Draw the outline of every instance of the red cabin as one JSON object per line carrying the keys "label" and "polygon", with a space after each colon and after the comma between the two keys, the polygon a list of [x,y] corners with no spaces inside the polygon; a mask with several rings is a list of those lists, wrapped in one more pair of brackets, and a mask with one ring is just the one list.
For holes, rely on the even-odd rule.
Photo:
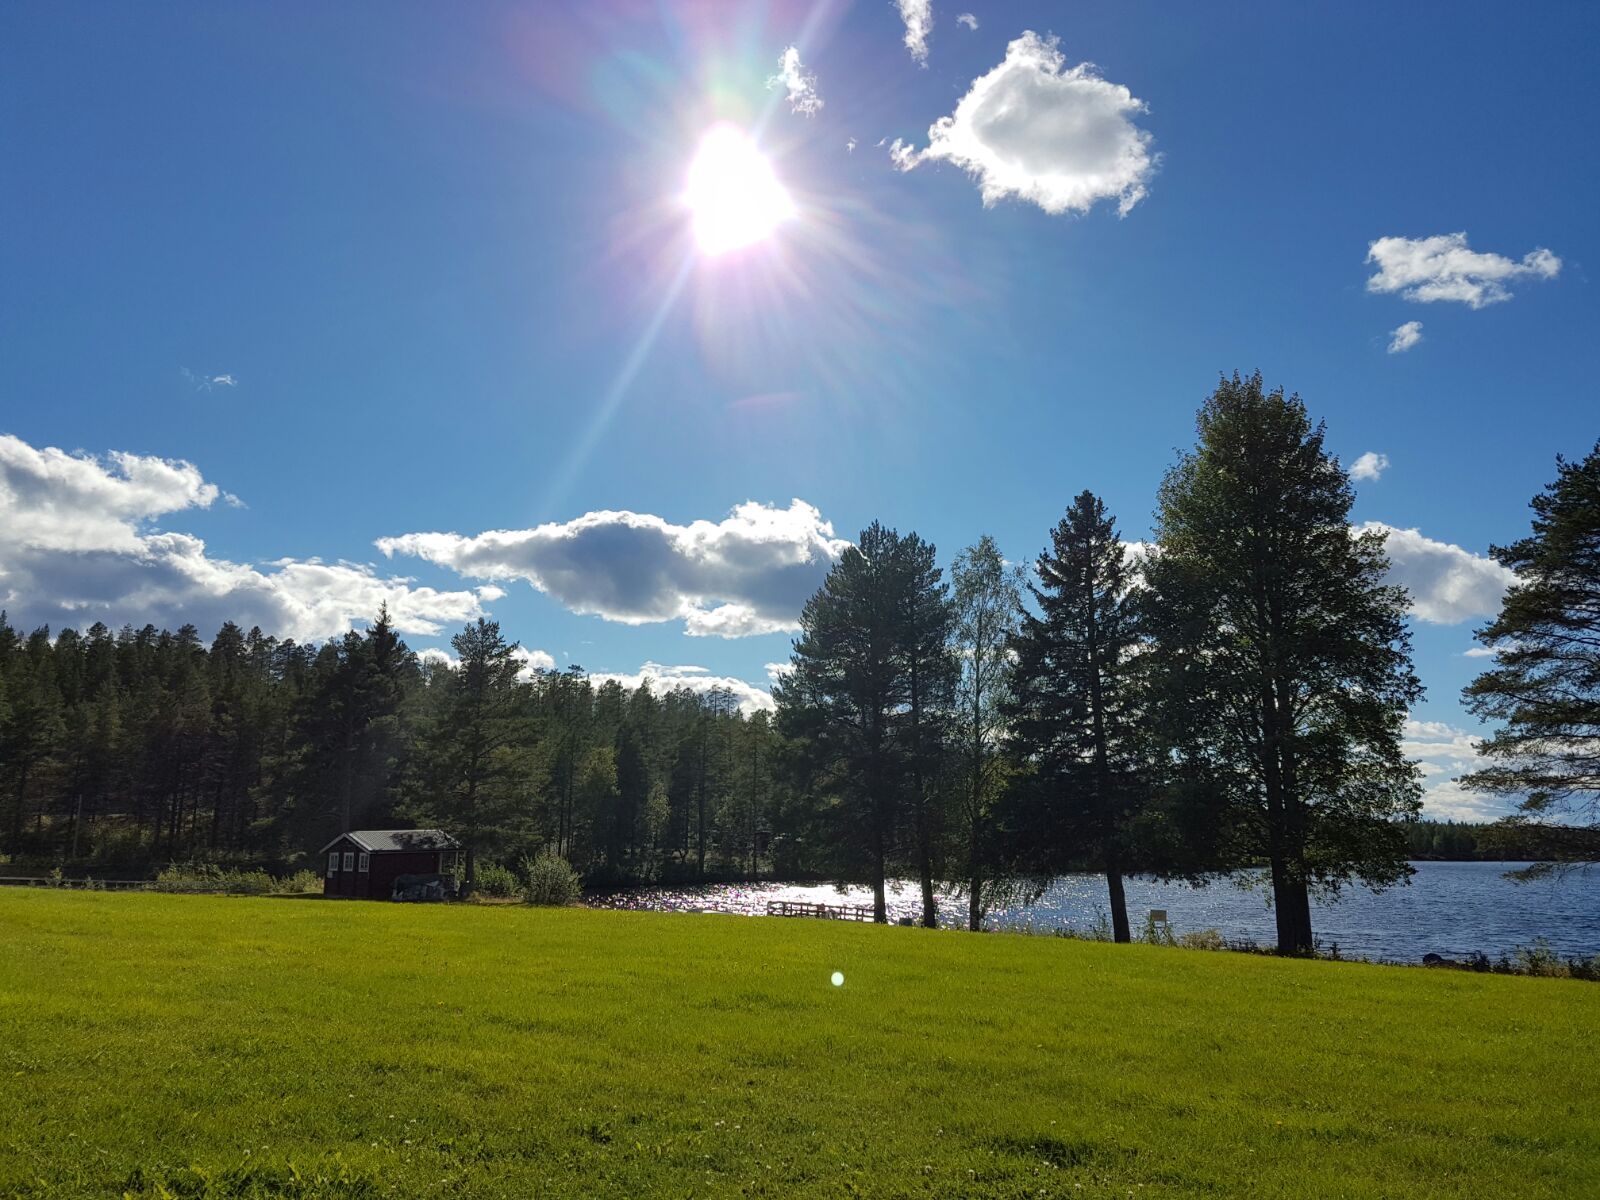
{"label": "red cabin", "polygon": [[324,896],[385,900],[392,898],[396,878],[404,876],[459,875],[458,868],[465,864],[465,850],[457,840],[441,829],[415,829],[407,830],[363,830],[341,834],[320,851],[326,856]]}

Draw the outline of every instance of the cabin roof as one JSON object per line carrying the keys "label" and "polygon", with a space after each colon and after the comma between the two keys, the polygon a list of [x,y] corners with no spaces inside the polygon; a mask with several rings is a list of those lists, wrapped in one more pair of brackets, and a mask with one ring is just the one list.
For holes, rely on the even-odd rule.
{"label": "cabin roof", "polygon": [[460,848],[461,844],[452,836],[440,828],[380,830],[361,830],[344,833],[330,841],[319,853],[324,853],[347,838],[364,850],[372,853],[447,850]]}

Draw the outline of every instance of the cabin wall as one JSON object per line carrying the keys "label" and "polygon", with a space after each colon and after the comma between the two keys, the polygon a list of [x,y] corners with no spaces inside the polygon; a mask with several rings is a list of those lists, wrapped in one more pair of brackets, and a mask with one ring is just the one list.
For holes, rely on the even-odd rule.
{"label": "cabin wall", "polygon": [[[362,849],[349,839],[341,839],[321,860],[324,877],[324,895],[346,898],[390,899],[395,879],[402,875],[441,873],[449,851],[378,852],[369,855],[369,869],[363,872],[359,868]],[[340,853],[340,868],[335,871],[328,871],[327,854]],[[346,851],[354,855],[352,870],[343,870],[343,855]]]}
{"label": "cabin wall", "polygon": [[424,852],[401,852],[376,854],[372,856],[368,895],[374,899],[389,899],[392,895],[394,879],[402,875],[441,873],[442,851]]}

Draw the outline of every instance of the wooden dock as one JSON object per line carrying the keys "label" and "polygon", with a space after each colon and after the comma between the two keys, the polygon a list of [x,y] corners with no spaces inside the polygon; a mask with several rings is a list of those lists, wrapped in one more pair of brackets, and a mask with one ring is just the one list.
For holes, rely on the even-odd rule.
{"label": "wooden dock", "polygon": [[767,901],[766,914],[770,916],[801,917],[869,922],[874,921],[874,912],[871,906],[853,905],[832,905],[823,903],[788,901]]}

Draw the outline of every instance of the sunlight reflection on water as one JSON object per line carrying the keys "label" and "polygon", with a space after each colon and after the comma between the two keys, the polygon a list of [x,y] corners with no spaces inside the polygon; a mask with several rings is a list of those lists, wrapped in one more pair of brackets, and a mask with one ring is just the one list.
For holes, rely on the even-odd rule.
{"label": "sunlight reflection on water", "polygon": [[[1562,954],[1600,954],[1600,873],[1518,886],[1502,878],[1505,871],[1519,864],[1418,862],[1411,885],[1379,894],[1354,889],[1336,904],[1314,904],[1313,925],[1324,947],[1336,942],[1346,956],[1415,961],[1428,951],[1461,958],[1478,949],[1494,956],[1543,936]],[[1165,908],[1177,933],[1217,928],[1228,939],[1248,939],[1269,946],[1276,935],[1263,891],[1245,889],[1226,879],[1200,889],[1138,877],[1127,879],[1128,913],[1137,933],[1149,908]],[[871,906],[871,888],[776,882],[748,882],[637,889],[588,897],[590,906],[644,910],[764,915],[769,901]],[[1071,875],[1058,878],[1036,905],[997,909],[987,917],[986,928],[1051,932],[1066,927],[1086,932],[1102,919],[1106,905],[1105,883],[1099,876]],[[920,892],[914,881],[897,881],[887,896],[889,922],[921,920]],[[946,892],[939,897],[940,924],[951,928],[965,925],[965,899]]]}

